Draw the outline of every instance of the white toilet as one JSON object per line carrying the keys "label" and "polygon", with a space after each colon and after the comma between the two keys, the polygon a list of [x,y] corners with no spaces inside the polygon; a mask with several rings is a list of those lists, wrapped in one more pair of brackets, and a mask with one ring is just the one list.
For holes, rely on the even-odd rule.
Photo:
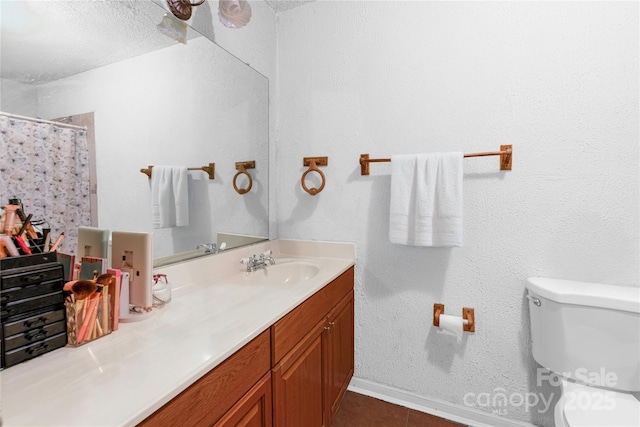
{"label": "white toilet", "polygon": [[530,313],[533,356],[540,365],[560,375],[562,387],[562,394],[554,409],[556,427],[567,426],[640,427],[640,402],[630,392],[640,392],[640,288],[609,285],[544,278],[529,278],[527,284]]}

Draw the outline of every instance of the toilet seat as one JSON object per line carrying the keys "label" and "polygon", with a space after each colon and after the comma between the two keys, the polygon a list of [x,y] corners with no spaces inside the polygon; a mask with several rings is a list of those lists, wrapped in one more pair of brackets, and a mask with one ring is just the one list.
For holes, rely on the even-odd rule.
{"label": "toilet seat", "polygon": [[563,381],[563,394],[556,408],[556,422],[559,426],[564,425],[574,427],[584,426],[597,427],[636,427],[640,426],[640,401],[630,394],[612,391]]}

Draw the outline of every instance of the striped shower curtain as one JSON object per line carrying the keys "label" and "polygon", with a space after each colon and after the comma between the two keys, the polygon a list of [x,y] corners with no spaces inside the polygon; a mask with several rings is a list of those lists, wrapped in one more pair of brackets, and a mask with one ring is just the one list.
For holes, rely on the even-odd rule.
{"label": "striped shower curtain", "polygon": [[58,251],[68,253],[76,253],[77,229],[79,225],[90,225],[90,197],[89,166],[86,131],[31,120],[11,118],[0,114],[0,204],[5,205],[11,197],[21,199],[26,214],[33,214],[33,221],[43,220],[50,225],[53,240],[64,231],[65,237]]}

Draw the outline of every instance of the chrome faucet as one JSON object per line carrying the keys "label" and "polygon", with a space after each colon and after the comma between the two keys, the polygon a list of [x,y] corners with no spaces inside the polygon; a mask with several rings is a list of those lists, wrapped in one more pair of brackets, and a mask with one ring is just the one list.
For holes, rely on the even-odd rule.
{"label": "chrome faucet", "polygon": [[204,248],[205,250],[205,254],[213,254],[217,253],[217,247],[216,243],[209,243],[207,244],[198,244],[196,248],[197,249]]}
{"label": "chrome faucet", "polygon": [[265,268],[269,265],[273,265],[276,263],[272,256],[272,250],[267,250],[258,257],[255,255],[247,258],[243,258],[240,262],[247,265],[246,272],[253,272],[257,270]]}

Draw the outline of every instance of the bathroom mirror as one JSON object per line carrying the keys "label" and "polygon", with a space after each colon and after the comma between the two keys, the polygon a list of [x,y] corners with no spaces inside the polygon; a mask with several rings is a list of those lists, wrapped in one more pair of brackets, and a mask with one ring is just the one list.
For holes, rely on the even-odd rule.
{"label": "bathroom mirror", "polygon": [[[229,248],[268,238],[268,79],[188,26],[186,44],[177,42],[183,23],[167,22],[166,10],[151,1],[80,2],[76,1],[20,1],[1,3],[1,111],[26,116],[53,119],[93,113],[97,185],[97,226],[111,230],[153,232],[156,265],[206,254],[204,249],[195,250],[198,244],[223,243]],[[179,165],[198,168],[215,162],[215,179],[211,180],[204,171],[190,171],[189,176],[189,226],[152,229],[150,179],[139,170],[152,165]],[[250,170],[254,185],[249,193],[240,196],[233,188],[237,162],[255,161],[255,168]],[[245,186],[240,176],[238,186]]]}

